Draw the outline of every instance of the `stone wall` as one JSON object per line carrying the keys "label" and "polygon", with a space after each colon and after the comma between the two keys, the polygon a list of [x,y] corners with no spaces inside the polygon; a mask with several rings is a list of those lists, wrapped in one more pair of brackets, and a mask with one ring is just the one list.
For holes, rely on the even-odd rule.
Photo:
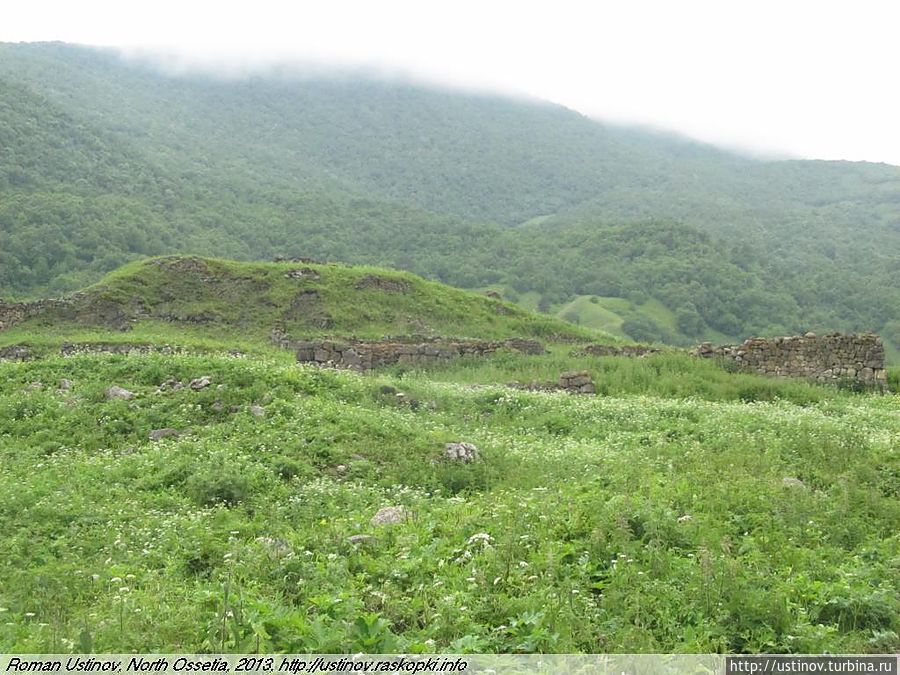
{"label": "stone wall", "polygon": [[187,353],[187,350],[181,347],[168,345],[156,345],[148,343],[120,343],[98,342],[87,342],[85,343],[63,343],[60,348],[60,355],[65,356],[73,356],[81,354],[118,354],[122,355],[171,354],[180,354]]}
{"label": "stone wall", "polygon": [[45,299],[32,302],[17,303],[0,300],[0,331],[7,329],[18,323],[30,318],[50,312],[58,312],[63,309],[63,314],[71,310],[76,300],[80,300],[83,296],[79,294],[75,294],[65,299]]}
{"label": "stone wall", "polygon": [[575,350],[569,355],[574,356],[612,356],[643,357],[654,354],[661,353],[661,349],[645,345],[624,345],[620,346],[601,344],[591,344],[579,349]]}
{"label": "stone wall", "polygon": [[25,361],[33,359],[34,357],[29,347],[25,345],[12,345],[10,346],[0,348],[0,360],[19,361]]}
{"label": "stone wall", "polygon": [[715,347],[706,342],[695,349],[695,354],[703,358],[719,358],[732,363],[741,370],[767,375],[807,378],[825,382],[851,381],[870,388],[883,388],[886,383],[885,356],[882,340],[874,334],[848,334],[832,333],[821,336],[809,333],[802,336],[769,338],[753,337],[738,345],[727,345]]}
{"label": "stone wall", "polygon": [[314,341],[289,341],[281,337],[277,342],[283,345],[287,343],[296,350],[298,361],[326,366],[364,370],[399,363],[424,365],[446,361],[464,356],[487,356],[501,349],[511,349],[530,354],[544,354],[544,347],[535,340],[513,339],[504,341],[458,340],[434,338],[421,341],[389,339],[385,340],[344,342],[332,340]]}

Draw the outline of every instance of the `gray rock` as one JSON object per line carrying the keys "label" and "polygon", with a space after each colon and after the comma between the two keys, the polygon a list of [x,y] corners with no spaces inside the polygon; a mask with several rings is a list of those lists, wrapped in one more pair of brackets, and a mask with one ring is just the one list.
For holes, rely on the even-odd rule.
{"label": "gray rock", "polygon": [[26,387],[26,391],[30,392],[34,391],[38,391],[43,389],[43,385],[40,381],[36,381],[31,383]]}
{"label": "gray rock", "polygon": [[265,417],[265,409],[258,405],[251,405],[249,409],[250,412],[254,417],[261,418]]}
{"label": "gray rock", "polygon": [[477,448],[474,444],[466,442],[455,442],[445,444],[445,458],[452,461],[467,463],[477,461],[479,457],[479,453]]}
{"label": "gray rock", "polygon": [[62,379],[59,383],[58,389],[61,391],[67,391],[71,389],[73,384],[70,380],[66,379]]}
{"label": "gray rock", "polygon": [[108,399],[121,399],[128,400],[133,399],[136,395],[135,393],[116,385],[113,385],[106,390],[105,394]]}
{"label": "gray rock", "polygon": [[161,384],[157,389],[157,393],[161,393],[168,390],[176,391],[182,388],[182,383],[174,378],[170,378]]}
{"label": "gray rock", "polygon": [[207,387],[211,384],[211,380],[210,376],[204,376],[191,380],[189,385],[192,390],[198,391]]}
{"label": "gray rock", "polygon": [[370,521],[371,525],[376,526],[392,525],[402,523],[412,517],[412,513],[403,506],[391,506],[382,508],[374,515]]}
{"label": "gray rock", "polygon": [[149,439],[152,441],[158,441],[164,438],[178,436],[180,432],[173,428],[161,428],[149,431]]}
{"label": "gray rock", "polygon": [[782,486],[788,488],[804,488],[806,487],[802,480],[795,477],[784,477],[782,480]]}

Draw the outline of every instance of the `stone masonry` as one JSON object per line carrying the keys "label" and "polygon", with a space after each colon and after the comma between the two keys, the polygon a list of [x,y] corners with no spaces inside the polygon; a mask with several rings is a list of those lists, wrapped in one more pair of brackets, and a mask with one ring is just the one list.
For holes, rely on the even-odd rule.
{"label": "stone masonry", "polygon": [[695,349],[694,354],[703,358],[718,358],[732,363],[741,370],[767,375],[807,378],[823,382],[853,381],[868,388],[883,388],[886,384],[885,353],[881,338],[873,334],[848,334],[834,333],[818,336],[813,333],[808,333],[802,336],[768,338],[754,337],[745,340],[742,344],[713,347],[710,343],[704,343]]}
{"label": "stone masonry", "polygon": [[544,353],[544,347],[538,342],[533,340],[515,339],[503,341],[465,340],[452,340],[435,338],[420,342],[387,340],[341,342],[333,340],[313,341],[294,341],[291,346],[296,350],[298,362],[359,370],[365,370],[398,363],[425,365],[449,360],[465,356],[487,356],[500,349],[512,349],[531,354]]}

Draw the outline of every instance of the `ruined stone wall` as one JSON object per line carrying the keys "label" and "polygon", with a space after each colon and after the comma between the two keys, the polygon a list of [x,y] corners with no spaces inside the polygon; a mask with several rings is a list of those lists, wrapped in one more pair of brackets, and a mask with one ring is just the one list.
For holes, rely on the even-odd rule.
{"label": "ruined stone wall", "polygon": [[853,381],[870,388],[883,388],[886,383],[885,356],[882,340],[874,334],[848,334],[832,333],[821,336],[809,333],[802,336],[769,338],[753,337],[738,345],[727,345],[715,347],[708,343],[701,344],[695,351],[696,355],[705,358],[720,358],[745,371],[768,375],[807,378],[825,382]]}
{"label": "ruined stone wall", "polygon": [[71,298],[63,299],[47,299],[31,302],[17,303],[0,300],[0,331],[7,329],[25,320],[51,311],[70,308],[74,300],[80,298],[80,294],[75,294]]}
{"label": "ruined stone wall", "polygon": [[[424,341],[405,341],[392,340],[339,342],[334,340],[314,341],[290,341],[290,346],[296,350],[298,361],[326,366],[364,370],[399,363],[425,365],[449,360],[465,356],[487,356],[500,349],[512,349],[531,354],[544,353],[544,347],[535,340],[513,339],[504,341],[454,340],[435,338]],[[288,342],[282,338],[281,344]]]}
{"label": "ruined stone wall", "polygon": [[582,348],[572,351],[570,356],[617,356],[636,357],[640,358],[650,355],[661,353],[661,349],[645,345],[624,345],[620,346],[601,344],[590,344]]}
{"label": "ruined stone wall", "polygon": [[572,394],[595,394],[596,388],[593,379],[589,371],[570,371],[562,373],[556,382],[539,381],[523,382],[514,381],[506,384],[509,388],[531,391],[562,391]]}

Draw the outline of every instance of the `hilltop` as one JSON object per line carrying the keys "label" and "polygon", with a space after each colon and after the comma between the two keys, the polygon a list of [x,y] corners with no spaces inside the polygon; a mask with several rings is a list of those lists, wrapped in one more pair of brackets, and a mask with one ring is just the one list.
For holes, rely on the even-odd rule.
{"label": "hilltop", "polygon": [[234,79],[201,72],[168,73],[149,62],[121,59],[116,53],[61,44],[0,44],[0,295],[31,297],[73,291],[136,257],[193,251],[241,260],[268,259],[279,253],[396,267],[463,288],[501,288],[505,296],[589,325],[610,326],[628,338],[688,344],[699,339],[733,340],[753,334],[791,334],[811,330],[876,331],[900,345],[900,286],[895,263],[900,244],[900,168],[866,163],[755,160],[677,137],[600,123],[559,106],[342,74],[312,76],[287,68]]}
{"label": "hilltop", "polygon": [[307,262],[247,263],[190,256],[171,256],[141,260],[124,266],[88,288],[61,299],[9,305],[0,314],[0,324],[7,323],[7,330],[0,332],[0,343],[10,344],[23,336],[57,342],[65,337],[93,330],[96,335],[111,334],[118,339],[134,340],[136,336],[224,341],[259,344],[268,343],[273,333],[301,338],[328,336],[371,338],[400,335],[482,338],[540,337],[546,339],[571,339],[603,336],[594,332],[532,312],[500,299],[450,287],[409,273],[373,267]]}

